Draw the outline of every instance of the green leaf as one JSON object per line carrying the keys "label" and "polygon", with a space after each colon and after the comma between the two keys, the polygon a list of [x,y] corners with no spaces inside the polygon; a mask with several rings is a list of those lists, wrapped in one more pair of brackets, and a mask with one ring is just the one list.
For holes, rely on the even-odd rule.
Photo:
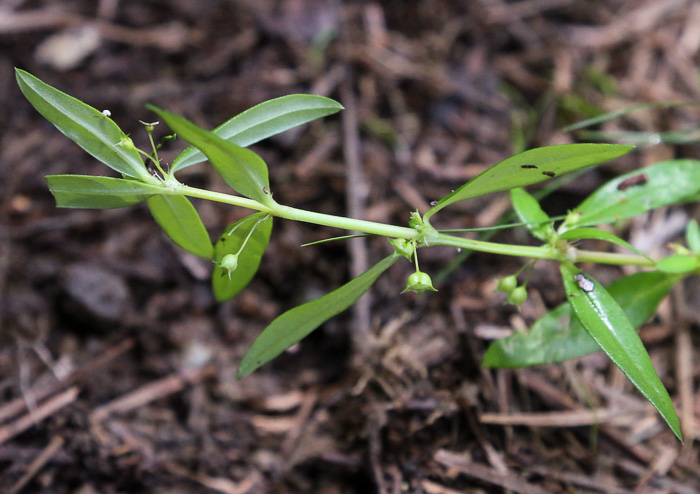
{"label": "green leaf", "polygon": [[679,274],[692,272],[698,269],[700,265],[698,257],[693,255],[676,254],[661,260],[656,263],[656,267],[659,271],[671,274]]}
{"label": "green leaf", "polygon": [[686,230],[686,241],[688,248],[696,254],[700,254],[700,227],[697,221],[693,219],[688,224]]}
{"label": "green leaf", "polygon": [[125,175],[151,183],[156,183],[157,179],[150,175],[136,148],[119,145],[126,136],[115,122],[98,110],[46,84],[34,76],[20,69],[16,69],[16,77],[21,91],[39,113],[52,123],[65,135],[94,157],[109,167]]}
{"label": "green leaf", "polygon": [[526,226],[533,236],[541,240],[546,241],[554,233],[549,216],[542,210],[538,201],[531,195],[522,188],[515,188],[510,191],[512,203],[516,213],[519,218]]}
{"label": "green leaf", "polygon": [[151,197],[147,202],[150,211],[156,221],[176,244],[195,255],[208,259],[212,257],[213,249],[209,236],[196,210],[186,197],[177,195],[161,195]]}
{"label": "green leaf", "polygon": [[623,109],[613,111],[591,118],[577,122],[562,129],[565,133],[596,125],[612,120],[617,119],[628,114],[642,110],[657,110],[669,108],[675,108],[700,105],[700,102],[693,101],[689,102],[656,102],[633,105]]}
{"label": "green leaf", "polygon": [[[508,337],[492,342],[485,354],[482,365],[486,367],[505,368],[514,368],[555,363],[581,357],[601,350],[600,346],[587,333],[576,318],[571,318],[571,305],[565,302],[543,316],[533,323],[529,331],[519,331]],[[672,287],[681,277],[676,275],[670,275],[656,271],[638,273],[618,279],[606,288],[623,310],[633,327],[638,328],[654,314],[659,304],[666,296]]]}
{"label": "green leaf", "polygon": [[149,184],[134,180],[108,177],[76,175],[50,175],[45,177],[48,183],[48,187],[56,199],[57,207],[95,209],[109,209],[125,207],[142,202],[155,195],[164,193],[162,187]]}
{"label": "green leaf", "polygon": [[398,260],[401,256],[394,253],[373,266],[362,274],[339,288],[317,299],[287,311],[278,317],[262,332],[242,359],[237,375],[239,379],[248,375],[258,368],[276,357],[285,350],[301,340],[326,321],[353,305],[372,285],[381,274]]}
{"label": "green leaf", "polygon": [[[220,237],[214,248],[214,259],[216,266],[212,275],[212,281],[213,291],[217,300],[222,301],[231,299],[247,286],[257,271],[263,254],[267,247],[271,233],[272,225],[272,216],[266,213],[254,213],[227,227]],[[238,255],[238,267],[231,273],[221,267],[221,260],[228,254]],[[241,246],[245,244],[241,251]]]}
{"label": "green leaf", "polygon": [[[239,114],[218,127],[213,131],[216,135],[241,147],[246,147],[264,139],[317,119],[333,114],[343,109],[341,104],[331,99],[314,95],[301,95],[297,94],[280,97],[259,104]],[[195,147],[189,147],[175,159],[172,168],[174,172],[203,161],[207,158]]]}
{"label": "green leaf", "polygon": [[615,244],[632,251],[639,255],[651,260],[648,256],[629,243],[613,234],[596,228],[588,227],[581,227],[570,230],[562,234],[559,238],[567,240],[593,239],[606,241]]}
{"label": "green leaf", "polygon": [[613,179],[601,187],[580,204],[575,211],[581,214],[576,225],[589,225],[609,223],[630,218],[660,207],[691,200],[700,190],[700,161],[692,160],[672,160],[658,163]]}
{"label": "green leaf", "polygon": [[699,143],[698,133],[696,128],[689,128],[680,130],[665,132],[616,131],[581,130],[578,137],[591,142],[599,142],[603,141],[621,143],[637,146],[642,146],[664,144],[672,145],[695,144]]}
{"label": "green leaf", "polygon": [[511,157],[489,168],[441,200],[424,215],[425,220],[445,207],[453,203],[499,191],[503,191],[536,183],[585,167],[599,164],[618,157],[632,150],[633,146],[606,144],[568,144],[532,149]]}
{"label": "green leaf", "polygon": [[638,335],[622,309],[607,291],[594,279],[586,279],[593,285],[590,290],[581,288],[575,277],[582,273],[572,265],[562,264],[560,267],[568,300],[571,305],[575,316],[589,334],[646,398],[659,412],[677,437],[682,441],[682,436],[679,421],[668,393],[658,376],[648,355]]}
{"label": "green leaf", "polygon": [[273,204],[269,190],[269,182],[267,165],[259,156],[251,151],[223,139],[211,132],[203,129],[182,117],[148,104],[148,108],[158,114],[176,134],[198,148],[202,151],[229,186],[242,195],[266,205]]}

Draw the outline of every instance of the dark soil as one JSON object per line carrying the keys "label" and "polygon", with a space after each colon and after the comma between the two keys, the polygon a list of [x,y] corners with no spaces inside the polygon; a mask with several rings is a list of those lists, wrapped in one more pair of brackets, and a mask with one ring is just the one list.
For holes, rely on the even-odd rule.
{"label": "dark soil", "polygon": [[[524,260],[475,253],[448,273],[436,294],[399,295],[412,266],[401,262],[384,275],[361,305],[332,320],[292,350],[244,380],[235,381],[236,366],[250,343],[277,314],[342,284],[391,251],[384,239],[299,246],[344,232],[278,220],[258,276],[236,299],[217,305],[208,284],[212,264],[182,252],[160,232],[144,206],[109,211],[57,210],[42,176],[65,173],[105,175],[110,173],[42,119],[18,91],[12,67],[20,67],[99,109],[106,109],[142,148],[147,142],[138,120],[155,120],[143,105],[151,102],[211,128],[262,100],[292,93],[315,93],[338,99],[348,110],[254,146],[269,164],[276,201],[310,210],[405,225],[411,210],[421,210],[482,170],[521,149],[584,139],[560,128],[592,114],[642,103],[699,99],[700,9],[696,1],[544,0],[451,2],[446,0],[354,2],[328,0],[150,1],[6,1],[0,3],[0,294],[0,491],[4,493],[274,493],[641,492],[699,493],[697,364],[698,289],[686,284],[642,330],[642,336],[683,422],[686,444],[679,444],[657,414],[602,353],[559,365],[513,371],[482,369],[479,364],[490,340],[527,325],[563,299],[555,265],[539,262],[528,285],[529,298],[519,313],[494,291],[495,279],[517,271]],[[698,146],[656,144],[605,165],[562,187],[543,202],[548,213],[561,214],[614,175],[668,158],[699,158]],[[622,233],[645,243],[654,255],[679,236],[687,215],[699,216],[696,205],[661,212],[623,226]],[[492,225],[510,208],[507,196],[498,194],[449,207],[436,220],[443,229]],[[603,130],[666,131],[698,128],[700,114],[692,107],[638,113],[605,126]],[[199,201],[196,205],[213,236],[248,212]],[[204,164],[179,175],[188,184],[226,191],[226,184]],[[421,250],[421,268],[435,276],[458,254],[453,249]],[[598,279],[607,282],[631,270],[588,266]],[[498,242],[528,243],[518,230],[498,234]],[[163,149],[163,159],[170,162],[184,146],[180,142]]]}

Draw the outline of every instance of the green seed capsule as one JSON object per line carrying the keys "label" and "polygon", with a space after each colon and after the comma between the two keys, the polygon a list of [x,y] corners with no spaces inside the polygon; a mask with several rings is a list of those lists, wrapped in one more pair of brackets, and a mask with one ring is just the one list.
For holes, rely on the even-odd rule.
{"label": "green seed capsule", "polygon": [[498,291],[510,295],[517,286],[518,285],[517,276],[515,275],[509,275],[499,281],[496,291]]}
{"label": "green seed capsule", "polygon": [[509,294],[508,298],[508,302],[517,306],[518,308],[527,298],[527,292],[524,286],[518,286]]}
{"label": "green seed capsule", "polygon": [[219,264],[222,270],[221,276],[229,275],[228,276],[231,281],[231,274],[237,269],[238,265],[238,254],[226,254],[221,260]]}
{"label": "green seed capsule", "polygon": [[395,253],[403,256],[410,260],[414,252],[414,248],[412,243],[406,239],[400,238],[390,239],[389,241],[394,248]]}
{"label": "green seed capsule", "polygon": [[437,291],[432,285],[432,281],[429,275],[423,272],[417,271],[409,276],[407,280],[407,284],[405,289],[400,293],[404,293],[408,291],[413,291],[420,294],[427,290]]}
{"label": "green seed capsule", "polygon": [[120,141],[117,145],[126,149],[136,149],[136,148],[131,138],[127,136],[122,136],[124,137],[121,137]]}

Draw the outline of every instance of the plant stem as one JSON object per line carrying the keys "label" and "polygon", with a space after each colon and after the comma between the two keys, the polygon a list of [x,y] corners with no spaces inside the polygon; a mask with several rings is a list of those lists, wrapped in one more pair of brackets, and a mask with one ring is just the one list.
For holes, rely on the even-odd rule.
{"label": "plant stem", "polygon": [[251,199],[214,192],[183,185],[172,192],[176,194],[180,194],[248,208],[269,213],[280,218],[354,231],[382,236],[398,238],[413,238],[417,232],[411,228],[337,216],[298,209],[292,207],[275,204],[269,207]]}
{"label": "plant stem", "polygon": [[[441,245],[497,254],[540,259],[563,260],[567,257],[556,249],[546,246],[538,247],[503,244],[455,237],[450,235],[439,233],[436,240],[430,245]],[[576,250],[576,263],[585,262],[592,262],[601,264],[624,265],[632,265],[648,267],[654,267],[654,262],[642,256],[580,250]]]}
{"label": "plant stem", "polygon": [[604,252],[577,250],[576,253],[577,254],[576,263],[585,262],[591,262],[600,264],[621,265],[631,265],[643,267],[655,267],[655,262],[642,256],[636,255],[619,254]]}
{"label": "plant stem", "polygon": [[181,184],[171,190],[169,194],[176,195],[182,195],[233,205],[264,212],[271,212],[270,208],[254,200],[243,197],[196,188]]}
{"label": "plant stem", "polygon": [[[418,233],[412,228],[392,225],[319,213],[276,204],[267,206],[252,199],[180,185],[170,192],[175,195],[180,194],[265,212],[277,217],[297,221],[387,237],[413,239]],[[489,253],[537,259],[563,260],[567,257],[556,249],[546,246],[541,247],[504,244],[463,238],[441,233],[437,233],[430,245],[442,245]],[[575,262],[590,262],[615,265],[633,265],[647,267],[654,267],[654,262],[642,256],[591,251],[577,250]]]}
{"label": "plant stem", "polygon": [[549,247],[542,247],[511,245],[463,238],[441,233],[438,233],[437,238],[429,245],[440,245],[461,248],[490,253],[514,256],[535,258],[542,259],[556,259],[560,257],[560,253]]}
{"label": "plant stem", "polygon": [[415,237],[417,233],[413,228],[403,227],[375,222],[335,216],[326,214],[302,210],[287,206],[278,205],[271,212],[272,214],[286,219],[339,228],[342,229],[395,238],[405,238],[409,239]]}
{"label": "plant stem", "polygon": [[160,165],[158,155],[157,148],[154,142],[152,134],[152,126],[151,130],[147,130],[148,137],[153,151],[153,154],[149,156],[157,168],[163,178],[167,178],[167,174],[163,170]]}

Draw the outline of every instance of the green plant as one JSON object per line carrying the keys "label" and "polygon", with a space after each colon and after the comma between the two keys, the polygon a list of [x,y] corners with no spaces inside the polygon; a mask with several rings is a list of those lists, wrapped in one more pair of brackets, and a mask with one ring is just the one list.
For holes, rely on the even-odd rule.
{"label": "green plant", "polygon": [[[661,206],[697,200],[700,193],[700,162],[689,160],[666,161],[619,177],[602,186],[564,218],[550,218],[523,187],[619,157],[631,150],[633,146],[608,144],[572,144],[530,149],[496,164],[440,200],[425,213],[413,212],[406,227],[323,214],[282,205],[274,201],[264,160],[245,147],[282,131],[342,110],[342,105],[325,97],[293,95],[267,101],[236,116],[211,132],[200,128],[184,118],[155,107],[150,107],[177,135],[191,144],[166,170],[159,164],[158,148],[151,138],[152,152],[140,151],[107,115],[51,87],[26,72],[17,69],[17,81],[26,98],[48,120],[90,154],[123,176],[119,178],[72,175],[54,175],[45,177],[59,207],[108,209],[146,202],[154,218],[174,242],[191,253],[215,261],[211,285],[218,301],[234,297],[254,276],[270,238],[274,217],[317,224],[389,238],[394,252],[356,278],[328,294],[281,314],[260,334],[240,363],[238,378],[246,376],[290,347],[329,319],[354,304],[388,268],[403,257],[415,262],[416,272],[409,277],[405,291],[434,290],[429,276],[418,269],[418,249],[439,245],[499,254],[549,260],[559,263],[567,301],[537,321],[528,333],[521,332],[492,344],[485,355],[484,366],[515,367],[561,361],[603,349],[659,412],[679,439],[680,426],[669,395],[659,379],[635,329],[645,321],[674,284],[684,276],[700,273],[700,230],[695,222],[688,223],[687,247],[676,246],[674,255],[659,261],[652,260],[619,237],[593,226],[624,220]],[[509,191],[520,223],[542,244],[538,246],[512,245],[467,239],[432,227],[431,220],[440,210],[452,204],[498,191]],[[226,228],[214,245],[188,197],[210,200],[257,211]],[[174,173],[207,159],[238,196],[194,188],[178,182]],[[582,262],[640,266],[652,269],[622,278],[605,288],[575,266]],[[622,254],[581,250],[575,244],[582,239],[598,239],[625,247],[634,253]],[[515,304],[521,304],[527,295],[524,285],[518,285],[518,273],[502,280],[498,288]],[[155,123],[143,124],[150,138]]]}

